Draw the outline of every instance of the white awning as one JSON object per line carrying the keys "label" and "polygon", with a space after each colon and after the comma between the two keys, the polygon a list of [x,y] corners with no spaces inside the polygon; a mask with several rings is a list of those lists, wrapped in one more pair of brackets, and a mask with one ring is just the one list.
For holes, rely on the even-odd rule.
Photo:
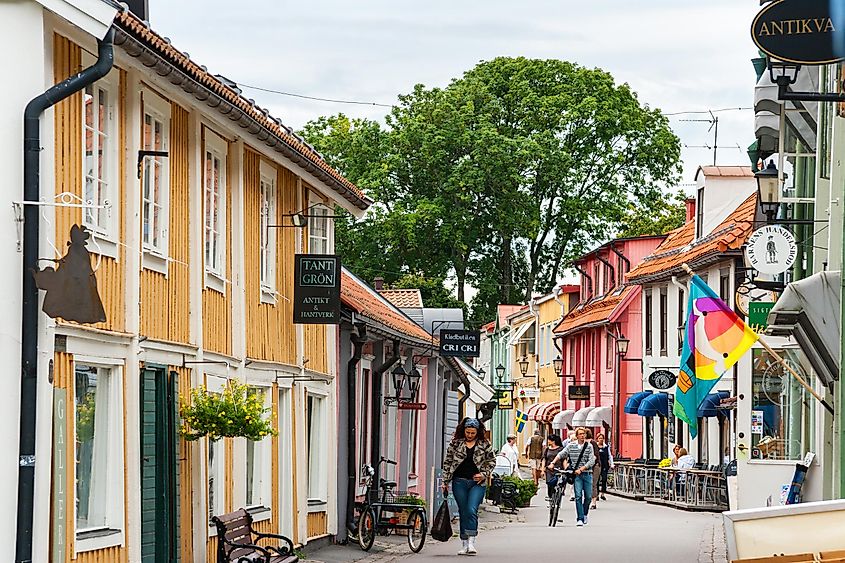
{"label": "white awning", "polygon": [[573,415],[572,422],[572,427],[586,426],[587,415],[597,407],[593,407],[585,407],[579,410]]}
{"label": "white awning", "polygon": [[509,346],[513,346],[518,344],[525,334],[534,324],[534,320],[532,320],[524,323],[518,327],[511,337],[508,343]]}
{"label": "white awning", "polygon": [[568,409],[556,414],[552,422],[552,428],[560,430],[560,429],[564,429],[571,424],[575,411],[571,409]]}
{"label": "white awning", "polygon": [[585,426],[592,427],[598,427],[604,423],[612,426],[612,406],[600,406],[591,411],[587,416]]}
{"label": "white awning", "polygon": [[477,370],[465,361],[459,358],[454,358],[467,376],[470,383],[470,391],[469,400],[478,405],[491,401],[495,393],[494,389],[488,385],[480,378]]}

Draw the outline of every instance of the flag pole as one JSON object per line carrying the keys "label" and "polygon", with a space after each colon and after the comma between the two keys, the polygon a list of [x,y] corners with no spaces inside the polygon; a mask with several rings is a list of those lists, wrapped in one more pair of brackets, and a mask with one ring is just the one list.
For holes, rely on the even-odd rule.
{"label": "flag pole", "polygon": [[[835,410],[805,381],[803,377],[778,354],[765,340],[762,335],[758,334],[758,342],[768,351],[770,355],[788,371],[803,387],[810,394],[833,416]],[[691,276],[694,275],[694,271],[684,262],[681,267]]]}

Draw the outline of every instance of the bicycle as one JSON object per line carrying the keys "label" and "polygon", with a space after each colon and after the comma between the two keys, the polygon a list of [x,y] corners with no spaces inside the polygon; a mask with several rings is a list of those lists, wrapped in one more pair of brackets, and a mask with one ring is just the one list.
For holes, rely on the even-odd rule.
{"label": "bicycle", "polygon": [[[397,484],[380,478],[377,490],[373,489],[373,479],[376,473],[376,469],[383,463],[396,465],[395,461],[382,457],[374,468],[368,464],[362,468],[366,477],[366,487],[365,500],[361,507],[358,523],[358,539],[359,547],[365,551],[369,551],[374,542],[376,533],[386,535],[396,530],[407,530],[408,545],[412,552],[417,553],[421,551],[424,545],[428,529],[427,515],[424,508],[416,504],[397,502],[399,498],[408,494],[402,494],[394,490]],[[385,516],[385,513],[394,514],[403,511],[409,511],[406,523],[400,524],[398,518],[394,516]]]}
{"label": "bicycle", "polygon": [[555,527],[558,521],[558,517],[561,501],[565,492],[567,482],[566,481],[566,471],[555,468],[551,469],[558,478],[558,480],[551,495],[549,505],[549,526]]}

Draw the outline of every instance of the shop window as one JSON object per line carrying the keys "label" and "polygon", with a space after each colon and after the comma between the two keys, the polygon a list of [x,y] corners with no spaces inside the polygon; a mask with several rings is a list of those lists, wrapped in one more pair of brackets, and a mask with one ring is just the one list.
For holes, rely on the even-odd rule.
{"label": "shop window", "polygon": [[667,287],[661,287],[659,294],[659,327],[660,349],[660,356],[667,356],[668,328],[668,304]]}
{"label": "shop window", "polygon": [[[678,288],[677,319],[678,327],[685,327],[686,320],[685,315],[685,293],[683,289]],[[679,337],[678,340],[677,350],[679,355],[682,353],[683,345],[683,338]]]}
{"label": "shop window", "polygon": [[408,442],[408,472],[412,475],[417,475],[418,438],[418,430],[419,422],[418,411],[413,410],[410,411],[409,422],[410,434]]}
{"label": "shop window", "polygon": [[730,282],[730,268],[720,268],[719,289],[719,296],[725,303],[730,304],[731,283]]}
{"label": "shop window", "polygon": [[[773,359],[767,351],[760,349],[753,349],[751,430],[752,459],[789,460],[802,460],[807,451],[816,451],[815,440],[815,400],[782,365]],[[803,371],[799,349],[784,349],[777,352],[808,382],[813,382],[816,377]]]}
{"label": "shop window", "polygon": [[[271,480],[272,476],[271,461],[271,453],[272,445],[270,437],[258,441],[246,440],[246,503],[248,508],[264,508],[269,509],[271,505]],[[266,408],[270,408],[269,396],[263,388],[252,388],[249,393],[260,396]]]}
{"label": "shop window", "polygon": [[101,530],[119,530],[123,528],[124,469],[123,458],[123,420],[122,387],[118,368],[75,364],[74,404],[75,456],[75,527],[77,534],[88,531]]}
{"label": "shop window", "polygon": [[708,463],[709,453],[709,443],[708,418],[698,417],[697,422],[698,426],[697,443],[697,457],[696,462],[706,464]]}
{"label": "shop window", "polygon": [[[169,218],[169,168],[167,158],[162,156],[149,156],[143,159],[142,192],[142,242],[145,251],[155,256],[167,257],[168,222]],[[144,150],[157,151],[169,151],[170,107],[168,103],[149,92],[144,92],[143,98],[144,108],[142,144]],[[164,270],[166,273],[166,262],[164,262]]]}
{"label": "shop window", "polygon": [[[360,392],[359,390],[360,408],[358,431],[358,446],[357,450],[358,458],[358,468],[359,472],[364,464],[370,463],[370,442],[369,438],[370,434],[371,419],[370,410],[371,386],[371,370],[366,368],[362,370]],[[364,475],[359,475],[360,480],[363,481]]]}
{"label": "shop window", "polygon": [[645,325],[644,329],[645,335],[645,355],[649,356],[652,355],[653,343],[653,312],[652,303],[653,301],[651,288],[645,288]]}
{"label": "shop window", "polygon": [[[116,239],[117,212],[119,208],[117,195],[119,154],[118,149],[118,90],[115,74],[110,75],[85,88],[83,99],[84,133],[84,145],[83,168],[85,176],[83,199],[86,204],[93,206],[111,206],[102,208],[88,207],[83,209],[83,224],[92,232],[112,240]],[[93,63],[93,57],[85,55],[85,59]]]}
{"label": "shop window", "polygon": [[613,358],[615,354],[615,343],[609,331],[606,335],[605,349],[606,353],[606,369],[612,369],[613,365]]}
{"label": "shop window", "polygon": [[206,130],[204,166],[204,226],[205,268],[206,272],[220,279],[224,279],[225,267],[226,231],[226,169],[227,147],[226,141],[210,131]]}
{"label": "shop window", "polygon": [[276,222],[276,171],[269,165],[263,162],[260,166],[260,239],[260,283],[262,291],[273,296],[275,291],[276,241],[276,229],[271,226]]}
{"label": "shop window", "polygon": [[214,533],[214,526],[210,523],[213,516],[225,513],[225,444],[223,439],[214,441],[208,440],[207,449],[207,489],[208,503],[207,503],[210,533]]}
{"label": "shop window", "polygon": [[310,504],[326,503],[327,499],[327,434],[325,405],[326,401],[324,397],[308,394],[306,409],[306,434],[307,464],[308,468],[307,477],[307,497]]}

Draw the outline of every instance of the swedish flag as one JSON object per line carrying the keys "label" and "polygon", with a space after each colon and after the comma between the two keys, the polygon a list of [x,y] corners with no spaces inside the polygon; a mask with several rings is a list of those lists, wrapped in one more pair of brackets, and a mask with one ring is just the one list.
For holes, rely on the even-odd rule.
{"label": "swedish flag", "polygon": [[522,432],[524,428],[527,421],[528,421],[527,415],[528,414],[516,409],[515,424],[515,429],[518,433]]}

